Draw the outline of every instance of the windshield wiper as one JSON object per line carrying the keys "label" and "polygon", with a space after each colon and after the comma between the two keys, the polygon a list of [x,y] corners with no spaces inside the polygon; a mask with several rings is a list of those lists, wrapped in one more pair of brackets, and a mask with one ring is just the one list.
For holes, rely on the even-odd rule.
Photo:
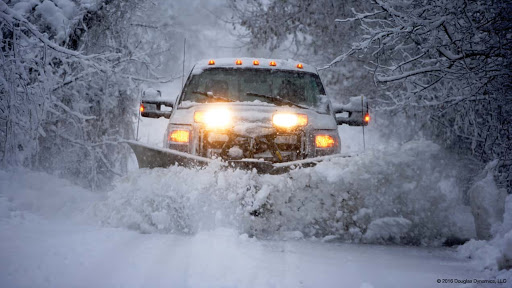
{"label": "windshield wiper", "polygon": [[249,96],[254,96],[263,98],[268,99],[273,103],[278,104],[292,105],[303,109],[310,109],[307,107],[303,106],[282,98],[269,96],[267,95],[250,92],[247,92],[246,95]]}
{"label": "windshield wiper", "polygon": [[217,100],[221,100],[225,102],[234,102],[236,101],[228,98],[218,96],[214,96],[213,93],[209,92],[197,91],[192,91],[192,93],[201,95],[206,97],[209,98]]}

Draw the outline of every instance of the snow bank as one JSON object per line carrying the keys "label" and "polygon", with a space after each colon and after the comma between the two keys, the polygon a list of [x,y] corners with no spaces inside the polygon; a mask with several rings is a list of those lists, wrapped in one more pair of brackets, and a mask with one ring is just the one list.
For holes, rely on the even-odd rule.
{"label": "snow bank", "polygon": [[463,190],[467,164],[451,158],[435,144],[425,141],[416,141],[394,148],[368,151],[357,157],[336,159],[310,168],[295,170],[283,175],[259,175],[253,171],[219,171],[215,165],[200,170],[172,167],[166,169],[138,170],[119,180],[115,189],[109,192],[106,200],[95,205],[89,212],[106,225],[117,227],[125,227],[146,233],[166,233],[175,232],[192,233],[224,227],[266,238],[283,238],[324,237],[359,242],[390,242],[419,245],[440,244],[446,237],[471,238],[475,236],[473,219],[469,206],[465,205]]}
{"label": "snow bank", "polygon": [[470,190],[471,204],[475,218],[477,231],[480,238],[484,239],[493,238],[490,240],[472,240],[458,248],[458,252],[464,257],[477,260],[480,265],[480,270],[487,270],[493,277],[507,279],[507,283],[512,283],[512,195],[506,195],[505,189],[498,189],[492,175],[497,163],[494,161],[488,164],[482,173],[478,176],[476,181]]}
{"label": "snow bank", "polygon": [[78,187],[70,182],[48,174],[39,172],[34,172],[22,169],[17,169],[12,171],[6,171],[0,170],[0,219],[22,216],[25,214],[35,214],[50,218],[64,218],[68,219],[72,218],[79,221],[84,220],[83,216],[87,208],[99,199],[99,195],[93,193],[88,190]]}
{"label": "snow bank", "polygon": [[472,210],[475,220],[476,231],[478,239],[490,239],[492,236],[492,230],[503,221],[505,199],[507,195],[505,189],[498,189],[494,179],[494,170],[499,161],[496,160],[489,163],[477,177],[478,179],[468,191]]}
{"label": "snow bank", "polygon": [[[494,238],[488,241],[484,240],[472,240],[457,249],[460,254],[465,257],[473,259],[478,259],[482,270],[488,270],[496,274],[504,276],[508,278],[510,283],[512,280],[512,271],[510,270],[512,267],[512,195],[508,195],[505,202],[505,210],[502,223],[495,223],[493,227]],[[483,181],[490,181],[486,177]]]}

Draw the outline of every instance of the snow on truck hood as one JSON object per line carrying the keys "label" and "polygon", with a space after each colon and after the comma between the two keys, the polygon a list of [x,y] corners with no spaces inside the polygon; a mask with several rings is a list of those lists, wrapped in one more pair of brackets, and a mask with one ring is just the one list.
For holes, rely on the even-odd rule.
{"label": "snow on truck hood", "polygon": [[[200,74],[205,70],[213,68],[227,68],[242,69],[246,68],[257,69],[269,69],[278,70],[297,71],[318,74],[317,69],[313,66],[306,64],[302,62],[290,59],[278,59],[256,58],[249,58],[243,57],[241,58],[220,58],[206,59],[198,61],[194,66],[192,71],[192,75],[196,75]],[[215,64],[211,65],[209,63],[210,60],[213,60]],[[271,61],[275,63],[275,67],[270,65]],[[298,63],[302,65],[302,69],[297,67]],[[254,65],[255,59],[260,64]],[[236,64],[237,60],[241,61],[240,65]]]}
{"label": "snow on truck hood", "polygon": [[273,104],[259,101],[249,102],[233,102],[211,103],[197,103],[187,102],[180,105],[171,119],[171,123],[176,124],[190,124],[194,123],[194,112],[199,111],[205,111],[216,108],[225,107],[231,111],[236,127],[246,125],[249,123],[257,123],[260,125],[267,125],[272,128],[271,118],[273,114],[278,112],[285,113],[295,113],[306,114],[308,117],[308,127],[314,129],[323,129],[332,130],[337,129],[337,125],[332,115],[319,113],[312,109],[303,109],[286,106],[277,106]]}

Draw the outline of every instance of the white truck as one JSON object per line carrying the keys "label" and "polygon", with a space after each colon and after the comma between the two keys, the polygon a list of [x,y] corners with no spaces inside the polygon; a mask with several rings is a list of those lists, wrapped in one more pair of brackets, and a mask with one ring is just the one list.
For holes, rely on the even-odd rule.
{"label": "white truck", "polygon": [[362,97],[351,98],[350,104],[334,107],[327,97],[318,73],[314,67],[292,60],[241,58],[203,60],[194,66],[180,94],[175,101],[165,101],[160,93],[144,93],[140,108],[141,116],[154,118],[165,117],[170,120],[164,137],[164,148],[155,147],[135,141],[127,141],[136,154],[140,168],[166,167],[172,165],[205,165],[216,158],[221,160],[224,165],[250,169],[254,168],[263,173],[280,173],[296,166],[312,166],[326,158],[340,156],[340,139],[337,126],[344,124],[361,126],[369,123],[368,102]]}

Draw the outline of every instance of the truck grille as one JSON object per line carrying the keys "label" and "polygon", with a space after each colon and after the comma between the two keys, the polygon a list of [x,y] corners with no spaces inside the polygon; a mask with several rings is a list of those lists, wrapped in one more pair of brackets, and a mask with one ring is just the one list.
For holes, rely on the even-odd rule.
{"label": "truck grille", "polygon": [[[296,160],[297,156],[300,152],[299,136],[292,134],[277,135],[274,139],[274,143],[268,143],[273,137],[267,136],[269,137],[261,136],[256,138],[244,137],[237,137],[230,140],[229,134],[210,132],[204,133],[203,150],[206,157],[220,157],[226,159],[236,159],[249,158],[262,159],[275,162],[279,161],[275,155],[275,146],[285,162],[286,161]],[[243,151],[243,156],[235,158],[231,157],[227,152],[233,147],[237,147]]]}

